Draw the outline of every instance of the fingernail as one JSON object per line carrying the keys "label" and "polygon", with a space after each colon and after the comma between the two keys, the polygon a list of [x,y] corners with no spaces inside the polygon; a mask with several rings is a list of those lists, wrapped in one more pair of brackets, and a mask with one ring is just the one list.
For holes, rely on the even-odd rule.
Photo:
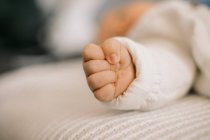
{"label": "fingernail", "polygon": [[110,57],[106,57],[106,60],[111,64],[112,64],[111,59]]}
{"label": "fingernail", "polygon": [[114,53],[110,55],[110,59],[112,64],[115,64],[119,62],[119,56],[118,58],[117,54]]}

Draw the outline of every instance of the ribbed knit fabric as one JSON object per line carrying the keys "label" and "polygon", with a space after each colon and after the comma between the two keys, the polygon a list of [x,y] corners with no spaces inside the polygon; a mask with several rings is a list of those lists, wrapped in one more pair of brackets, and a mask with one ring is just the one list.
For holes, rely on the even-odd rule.
{"label": "ribbed knit fabric", "polygon": [[105,140],[103,139],[112,140],[140,140],[138,139],[147,140],[172,140],[176,139],[183,140],[210,140],[210,101],[207,99],[199,97],[194,95],[187,97],[176,102],[174,105],[154,111],[150,112],[141,112],[137,111],[131,112],[119,112],[111,111],[104,113],[98,112],[93,110],[91,113],[85,114],[77,118],[66,118],[62,120],[56,120],[52,122],[36,137],[34,137],[34,140],[47,140],[45,139],[54,140]]}
{"label": "ribbed knit fabric", "polygon": [[94,99],[86,84],[85,77],[82,70],[81,60],[73,62],[69,61],[61,63],[36,66],[22,69],[6,75],[0,78],[0,139],[3,140],[124,140],[177,140],[210,140],[210,102],[209,98],[204,97],[197,95],[189,95],[170,104],[157,110],[147,112],[135,111],[119,111],[108,109]]}

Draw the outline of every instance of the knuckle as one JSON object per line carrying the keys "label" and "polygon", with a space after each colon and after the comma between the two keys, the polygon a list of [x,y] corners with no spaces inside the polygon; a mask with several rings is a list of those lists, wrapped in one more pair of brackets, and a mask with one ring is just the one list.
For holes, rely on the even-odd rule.
{"label": "knuckle", "polygon": [[94,90],[95,86],[96,88],[97,81],[94,75],[92,75],[87,78],[88,83],[92,90]]}
{"label": "knuckle", "polygon": [[86,45],[83,49],[82,54],[84,56],[85,56],[89,54],[91,52],[89,51],[91,48],[91,44]]}
{"label": "knuckle", "polygon": [[88,75],[88,69],[86,64],[84,62],[83,64],[83,69],[86,75],[87,78]]}
{"label": "knuckle", "polygon": [[96,68],[97,64],[96,66],[93,61],[88,61],[90,62],[85,63],[83,67],[84,67],[85,70],[89,73],[94,72],[97,67]]}
{"label": "knuckle", "polygon": [[82,53],[84,54],[82,55],[87,55],[91,54],[93,50],[97,47],[95,44],[90,44],[86,45],[83,49]]}
{"label": "knuckle", "polygon": [[97,65],[97,63],[96,65],[97,61],[91,61],[87,64],[87,68],[91,71],[95,69]]}
{"label": "knuckle", "polygon": [[88,62],[84,62],[86,63],[83,63],[83,69],[86,70],[88,69]]}
{"label": "knuckle", "polygon": [[94,90],[94,95],[98,100],[103,101],[105,102],[110,101],[114,98],[115,94],[115,88],[113,84],[108,84],[110,85],[106,85],[106,86],[99,89],[95,91]]}
{"label": "knuckle", "polygon": [[121,46],[119,41],[113,38],[109,38],[111,39],[107,39],[104,43],[103,41],[102,47],[103,51],[104,51],[105,55],[109,55],[113,53],[116,53],[120,51],[120,46]]}
{"label": "knuckle", "polygon": [[104,59],[104,57],[103,53],[101,49],[98,45],[92,44],[88,44],[90,45],[85,46],[82,52],[83,57],[85,61],[93,60],[96,59],[100,59],[100,60]]}

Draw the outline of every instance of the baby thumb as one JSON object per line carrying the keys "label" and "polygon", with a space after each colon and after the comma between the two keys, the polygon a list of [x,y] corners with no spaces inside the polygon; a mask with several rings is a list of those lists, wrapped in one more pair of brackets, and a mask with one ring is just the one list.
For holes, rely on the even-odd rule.
{"label": "baby thumb", "polygon": [[106,59],[109,63],[113,65],[119,63],[120,61],[120,56],[121,46],[120,42],[115,39],[110,39],[106,40],[106,41],[102,43],[102,49],[104,53]]}

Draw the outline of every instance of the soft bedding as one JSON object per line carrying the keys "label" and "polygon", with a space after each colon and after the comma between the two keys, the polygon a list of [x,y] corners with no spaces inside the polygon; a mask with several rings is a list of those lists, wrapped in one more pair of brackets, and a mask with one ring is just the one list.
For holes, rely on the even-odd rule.
{"label": "soft bedding", "polygon": [[131,140],[140,139],[147,140],[159,139],[164,140],[168,139],[191,140],[210,140],[210,102],[209,98],[203,97],[201,95],[191,94],[170,104],[166,107],[153,111],[146,112],[136,111],[119,111],[108,109],[96,100],[94,99],[85,82],[85,77],[82,71],[81,60],[76,60],[57,63],[33,66],[21,69],[1,76],[0,81],[0,139],[4,140],[87,140],[120,139]]}

